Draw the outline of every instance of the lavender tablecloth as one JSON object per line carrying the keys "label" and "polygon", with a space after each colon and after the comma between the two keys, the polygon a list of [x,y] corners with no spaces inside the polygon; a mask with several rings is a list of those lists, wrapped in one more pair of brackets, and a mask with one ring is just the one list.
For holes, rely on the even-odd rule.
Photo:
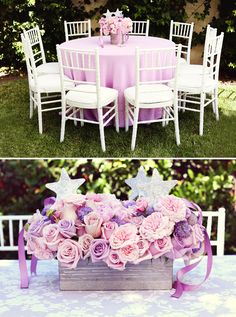
{"label": "lavender tablecloth", "polygon": [[[38,275],[30,278],[30,287],[27,289],[19,289],[19,272],[17,260],[0,260],[0,316],[7,317],[56,317],[85,317],[89,316],[98,317],[157,317],[161,316],[170,317],[181,317],[183,316],[194,317],[202,316],[207,317],[231,317],[236,316],[236,256],[213,257],[213,269],[209,280],[205,282],[199,290],[186,293],[179,299],[170,297],[170,291],[128,291],[118,292],[112,291],[102,292],[88,291],[90,292],[59,291],[58,274],[58,268],[57,261],[39,261],[38,266]],[[196,283],[201,281],[204,275],[206,267],[205,258],[198,267],[186,277],[189,282]],[[178,269],[183,266],[183,261],[174,261],[174,273]]]}
{"label": "lavender tablecloth", "polygon": [[[119,123],[120,127],[124,127],[125,123],[125,107],[124,90],[129,87],[135,85],[135,48],[138,47],[142,49],[147,48],[170,48],[175,46],[174,42],[162,38],[141,36],[130,36],[125,45],[121,47],[114,45],[110,45],[110,37],[104,37],[104,45],[103,49],[100,45],[99,37],[95,37],[78,39],[72,40],[61,44],[61,48],[82,49],[92,49],[99,48],[101,79],[101,85],[107,87],[117,89],[119,93]],[[140,120],[146,120],[160,118],[162,113],[160,109],[146,109],[140,111]],[[86,117],[89,119],[94,119],[95,113],[94,111],[90,110],[86,112]],[[163,79],[169,79],[163,77]]]}

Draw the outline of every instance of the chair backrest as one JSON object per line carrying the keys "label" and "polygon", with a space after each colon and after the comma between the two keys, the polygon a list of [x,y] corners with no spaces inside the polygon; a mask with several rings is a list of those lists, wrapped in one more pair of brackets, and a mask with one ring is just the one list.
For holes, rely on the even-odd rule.
{"label": "chair backrest", "polygon": [[147,21],[132,21],[132,31],[128,34],[131,35],[149,36],[149,27],[150,23],[148,19]]}
{"label": "chair backrest", "polygon": [[[68,83],[73,83],[76,91],[76,86],[81,85],[93,85],[97,88],[93,92],[89,91],[85,88],[84,92],[89,94],[93,93],[97,95],[97,106],[100,107],[101,94],[100,91],[100,72],[99,53],[98,48],[94,50],[66,49],[59,46],[61,45],[57,45],[57,51],[60,73],[62,89],[62,95],[69,89],[66,89]],[[70,91],[74,89],[71,87]]]}
{"label": "chair backrest", "polygon": [[[209,236],[210,240],[212,246],[216,246],[216,256],[220,256],[224,255],[224,251],[225,231],[225,208],[221,208],[217,211],[204,211],[202,212],[203,216],[203,220],[205,217],[206,221],[206,229]],[[217,230],[216,239],[213,240],[211,237],[212,236],[213,220],[215,218],[217,218]]]}
{"label": "chair backrest", "polygon": [[208,36],[206,40],[205,49],[204,47],[203,67],[202,86],[204,86],[205,80],[205,78],[209,78],[213,79],[216,83],[217,85],[218,81],[219,73],[220,60],[223,42],[224,35],[223,31],[220,35],[216,36]]}
{"label": "chair backrest", "polygon": [[[136,48],[136,77],[135,102],[137,106],[138,104],[139,96],[142,91],[142,86],[148,84],[168,84],[173,79],[173,90],[175,94],[177,91],[177,79],[178,69],[181,51],[181,43],[180,45],[170,48],[146,49],[142,49]],[[152,78],[151,80],[147,80],[146,78]]]}
{"label": "chair backrest", "polygon": [[28,40],[31,47],[34,60],[36,66],[46,63],[46,61],[44,49],[43,45],[40,31],[38,26],[36,26],[36,27],[26,31],[26,30],[23,31],[25,38]]}
{"label": "chair backrest", "polygon": [[91,37],[91,21],[90,19],[86,21],[78,21],[70,22],[64,21],[64,28],[66,41],[68,41],[72,38],[80,37],[83,36],[87,37]]}
{"label": "chair backrest", "polygon": [[190,64],[190,59],[191,47],[194,24],[193,22],[191,23],[175,22],[171,19],[169,38],[172,41],[176,42],[176,39],[180,41],[182,45],[182,54],[186,59],[188,64],[189,62]]}
{"label": "chair backrest", "polygon": [[36,67],[31,46],[29,42],[29,39],[25,37],[23,33],[21,35],[21,39],[24,53],[25,55],[25,59],[27,68],[27,72],[29,84],[32,84],[36,82]]}
{"label": "chair backrest", "polygon": [[[18,248],[18,233],[22,230],[23,226],[28,220],[31,216],[29,215],[20,215],[18,216],[0,216],[0,251],[16,251]],[[14,228],[18,229],[14,231]]]}

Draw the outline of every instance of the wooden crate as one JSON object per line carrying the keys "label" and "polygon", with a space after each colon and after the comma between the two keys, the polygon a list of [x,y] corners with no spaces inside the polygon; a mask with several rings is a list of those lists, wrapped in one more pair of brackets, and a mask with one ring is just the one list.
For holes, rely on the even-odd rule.
{"label": "wooden crate", "polygon": [[115,270],[110,268],[103,262],[92,263],[91,261],[80,261],[76,269],[70,269],[64,268],[62,264],[59,263],[59,278],[60,290],[80,291],[97,290],[95,291],[116,290],[168,290],[172,288],[173,268],[173,261],[166,258],[160,258],[153,260],[147,260],[135,265],[130,263],[126,265],[126,269],[122,271]]}

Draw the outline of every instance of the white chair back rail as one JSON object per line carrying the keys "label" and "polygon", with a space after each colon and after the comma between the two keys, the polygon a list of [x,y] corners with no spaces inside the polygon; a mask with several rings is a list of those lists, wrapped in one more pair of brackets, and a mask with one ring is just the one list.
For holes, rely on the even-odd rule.
{"label": "white chair back rail", "polygon": [[65,35],[66,41],[70,41],[69,40],[74,38],[83,36],[87,37],[91,37],[91,21],[90,19],[86,21],[78,21],[70,22],[64,21],[64,25]]}
{"label": "white chair back rail", "polygon": [[33,56],[35,63],[36,67],[38,64],[42,64],[46,63],[46,61],[44,49],[43,45],[40,31],[38,26],[36,26],[36,27],[26,31],[26,30],[23,31],[25,38],[28,39],[31,47]]}
{"label": "white chair back rail", "polygon": [[150,23],[148,19],[147,21],[132,21],[132,31],[128,34],[131,35],[149,36],[149,27]]}
{"label": "white chair back rail", "polygon": [[[188,64],[190,63],[190,59],[191,47],[193,31],[194,27],[194,23],[187,23],[179,22],[175,22],[172,20],[171,19],[170,30],[169,39],[174,42],[179,39],[180,42],[181,40],[182,48],[182,53],[186,59]],[[183,40],[186,43],[182,43]]]}
{"label": "white chair back rail", "polygon": [[[28,220],[31,216],[27,215],[21,215],[17,216],[15,215],[13,216],[0,216],[0,251],[16,251],[18,248],[18,233],[20,232],[24,225]],[[14,236],[14,228],[17,228],[17,236]]]}

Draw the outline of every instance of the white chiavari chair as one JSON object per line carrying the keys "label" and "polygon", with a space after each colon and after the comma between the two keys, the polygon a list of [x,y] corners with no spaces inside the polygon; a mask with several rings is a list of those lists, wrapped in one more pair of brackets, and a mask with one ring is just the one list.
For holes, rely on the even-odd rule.
{"label": "white chiavari chair", "polygon": [[76,21],[70,22],[64,21],[64,25],[65,37],[66,41],[70,41],[68,40],[73,39],[80,37],[91,37],[91,21],[90,19],[86,21]]}
{"label": "white chiavari chair", "polygon": [[149,29],[150,21],[148,20],[146,21],[132,21],[132,31],[128,34],[130,35],[145,36],[149,36]]}

